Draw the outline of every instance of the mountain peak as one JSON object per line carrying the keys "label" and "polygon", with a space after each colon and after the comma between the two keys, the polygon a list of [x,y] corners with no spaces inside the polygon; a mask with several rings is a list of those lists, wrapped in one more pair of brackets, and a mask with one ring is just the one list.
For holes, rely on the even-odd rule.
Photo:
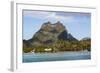
{"label": "mountain peak", "polygon": [[41,29],[46,31],[57,30],[55,31],[65,30],[65,27],[60,21],[56,21],[58,22],[52,24],[52,23],[48,21],[49,22],[47,22],[43,24],[42,23]]}
{"label": "mountain peak", "polygon": [[49,21],[44,23],[45,25],[50,24],[52,23]]}
{"label": "mountain peak", "polygon": [[63,24],[59,21],[58,21],[54,24],[58,24],[62,25]]}

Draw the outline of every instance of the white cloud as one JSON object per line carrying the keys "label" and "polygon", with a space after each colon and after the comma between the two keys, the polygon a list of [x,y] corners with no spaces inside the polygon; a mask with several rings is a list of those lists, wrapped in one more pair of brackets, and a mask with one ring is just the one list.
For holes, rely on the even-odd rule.
{"label": "white cloud", "polygon": [[41,18],[45,17],[51,13],[52,12],[48,12],[38,11],[27,11],[29,10],[25,11],[22,13],[26,16],[28,16],[36,18]]}
{"label": "white cloud", "polygon": [[65,16],[60,14],[59,16],[56,12],[52,12],[40,11],[27,11],[29,10],[25,11],[22,13],[26,16],[27,16],[39,19],[50,21],[69,21],[73,20],[73,16],[69,15],[71,16],[65,15]]}
{"label": "white cloud", "polygon": [[53,19],[57,21],[61,21],[72,20],[73,18],[73,16],[66,16],[58,15],[54,12],[53,12],[44,18],[49,19]]}

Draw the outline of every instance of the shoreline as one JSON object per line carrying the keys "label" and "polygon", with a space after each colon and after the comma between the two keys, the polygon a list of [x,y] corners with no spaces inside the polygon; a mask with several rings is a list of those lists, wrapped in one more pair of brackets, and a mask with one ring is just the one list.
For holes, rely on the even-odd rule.
{"label": "shoreline", "polygon": [[85,51],[67,51],[59,52],[61,51],[57,52],[45,52],[39,53],[41,52],[37,53],[23,53],[23,55],[26,54],[53,54],[62,53],[60,54],[65,53],[72,53],[77,52],[75,53],[80,52],[80,53],[83,52],[81,53],[90,52],[92,51],[83,50]]}

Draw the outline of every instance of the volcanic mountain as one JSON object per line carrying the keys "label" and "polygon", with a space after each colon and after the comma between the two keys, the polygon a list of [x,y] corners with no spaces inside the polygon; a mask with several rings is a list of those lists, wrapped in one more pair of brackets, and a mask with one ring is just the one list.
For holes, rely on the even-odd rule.
{"label": "volcanic mountain", "polygon": [[71,33],[68,33],[68,31],[63,24],[59,21],[53,24],[51,22],[47,22],[43,24],[42,25],[40,29],[34,34],[32,38],[28,40],[24,40],[23,43],[23,44],[32,45],[36,45],[34,46],[38,45],[36,46],[43,45],[51,45],[55,43],[59,40],[70,41],[78,41],[76,38],[71,35]]}

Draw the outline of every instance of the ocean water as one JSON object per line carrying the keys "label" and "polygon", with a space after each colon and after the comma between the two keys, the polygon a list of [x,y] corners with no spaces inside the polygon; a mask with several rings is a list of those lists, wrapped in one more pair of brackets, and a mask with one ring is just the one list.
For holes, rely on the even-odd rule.
{"label": "ocean water", "polygon": [[23,56],[23,61],[22,59],[23,63],[37,62],[41,62],[50,61],[61,61],[74,60],[86,60],[91,59],[91,52],[85,51],[82,51],[78,52],[64,52],[50,53],[24,53]]}

